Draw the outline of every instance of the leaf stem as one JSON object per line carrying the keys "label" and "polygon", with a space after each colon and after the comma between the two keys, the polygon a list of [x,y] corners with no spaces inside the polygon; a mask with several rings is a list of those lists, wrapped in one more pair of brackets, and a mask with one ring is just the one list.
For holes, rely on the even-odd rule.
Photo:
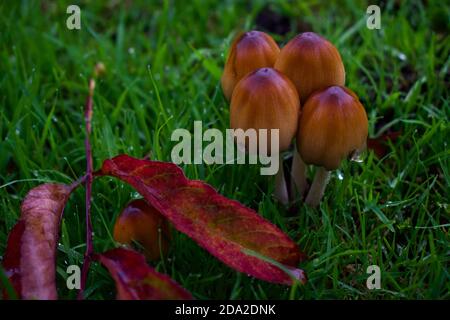
{"label": "leaf stem", "polygon": [[93,234],[91,219],[91,203],[92,193],[93,169],[92,151],[90,141],[90,136],[92,129],[91,124],[93,112],[93,98],[95,86],[95,81],[92,77],[89,82],[89,92],[86,103],[85,110],[85,118],[86,134],[85,141],[86,163],[85,187],[86,187],[85,201],[86,211],[85,209],[86,229],[86,250],[82,270],[80,285],[80,290],[78,294],[78,299],[80,300],[84,298],[84,290],[86,285],[87,277],[93,253],[94,253],[93,247],[92,232]]}

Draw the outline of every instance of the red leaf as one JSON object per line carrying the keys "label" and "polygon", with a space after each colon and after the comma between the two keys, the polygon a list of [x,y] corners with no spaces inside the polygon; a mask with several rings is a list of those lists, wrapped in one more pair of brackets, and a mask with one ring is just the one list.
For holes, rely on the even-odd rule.
{"label": "red leaf", "polygon": [[[20,269],[20,245],[25,226],[24,222],[21,220],[19,220],[10,232],[8,238],[6,251],[4,257],[3,263],[2,263],[8,277],[18,297],[20,297],[21,288]],[[5,289],[3,292],[5,298],[9,299]]]}
{"label": "red leaf", "polygon": [[[269,282],[287,284],[291,284],[292,280],[289,275],[273,264],[248,254],[247,249],[285,265],[296,267],[302,255],[294,242],[274,225],[263,218],[257,213],[236,201],[228,199],[220,195],[210,186],[200,181],[187,180],[181,169],[174,164],[168,163],[135,159],[126,155],[121,155],[104,162],[101,174],[114,176],[130,184],[145,197],[148,202],[171,221],[176,228],[193,239],[201,246],[226,264],[239,271]],[[306,276],[302,270],[294,269],[292,273],[296,275],[301,282],[306,282]]]}
{"label": "red leaf", "polygon": [[181,287],[168,276],[157,272],[152,268],[147,265],[144,256],[134,251],[122,248],[118,248],[106,252],[102,254],[97,255],[98,260],[108,269],[116,283],[117,293],[117,299],[122,300],[185,300],[192,299],[191,294]]}
{"label": "red leaf", "polygon": [[373,150],[376,155],[380,158],[384,157],[387,153],[388,151],[386,142],[388,141],[392,141],[392,142],[396,141],[401,134],[400,130],[395,132],[392,132],[384,134],[376,138],[368,138],[367,141],[367,148]]}
{"label": "red leaf", "polygon": [[4,266],[7,271],[14,286],[23,299],[57,299],[55,279],[55,266],[56,248],[59,229],[59,224],[64,207],[72,189],[64,184],[43,184],[31,190],[24,199],[21,209],[21,218],[10,234]]}

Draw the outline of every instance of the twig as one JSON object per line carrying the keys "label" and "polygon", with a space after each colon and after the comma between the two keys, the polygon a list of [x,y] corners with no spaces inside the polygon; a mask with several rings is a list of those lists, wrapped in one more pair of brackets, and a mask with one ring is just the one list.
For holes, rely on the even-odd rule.
{"label": "twig", "polygon": [[86,102],[85,111],[85,116],[86,136],[85,141],[86,163],[87,161],[85,181],[86,193],[85,199],[86,205],[85,217],[86,221],[86,250],[82,270],[80,285],[80,290],[78,294],[78,299],[80,300],[84,298],[84,293],[89,269],[93,253],[93,248],[91,214],[92,181],[93,179],[92,169],[93,165],[91,145],[90,143],[91,125],[93,110],[93,97],[95,86],[95,80],[91,77],[89,84],[89,94]]}

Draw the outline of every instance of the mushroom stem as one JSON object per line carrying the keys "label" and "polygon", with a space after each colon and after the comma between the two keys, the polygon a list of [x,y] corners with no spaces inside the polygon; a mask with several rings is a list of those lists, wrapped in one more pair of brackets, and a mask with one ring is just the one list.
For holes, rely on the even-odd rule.
{"label": "mushroom stem", "polygon": [[289,199],[287,186],[284,174],[283,163],[283,159],[280,153],[279,162],[279,169],[275,176],[275,187],[274,194],[275,198],[283,204],[286,205],[289,203]]}
{"label": "mushroom stem", "polygon": [[302,198],[307,188],[306,171],[307,168],[298,151],[296,146],[295,146],[292,163],[291,172],[291,182],[290,189],[292,198],[295,198],[297,191]]}
{"label": "mushroom stem", "polygon": [[328,171],[322,167],[318,167],[317,171],[316,171],[312,185],[308,193],[305,203],[312,207],[317,207],[321,200],[324,194],[325,189],[329,181],[330,177],[330,171]]}

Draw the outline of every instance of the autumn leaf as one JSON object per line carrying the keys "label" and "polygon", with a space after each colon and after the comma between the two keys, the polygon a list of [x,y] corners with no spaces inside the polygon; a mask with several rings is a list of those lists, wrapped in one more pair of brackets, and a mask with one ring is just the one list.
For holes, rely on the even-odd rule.
{"label": "autumn leaf", "polygon": [[29,191],[22,204],[20,220],[13,229],[9,237],[5,260],[3,265],[14,287],[23,299],[37,299],[50,300],[57,299],[57,294],[55,280],[56,273],[55,268],[56,249],[61,217],[68,198],[72,190],[69,186],[61,184],[43,184]]}
{"label": "autumn leaf", "polygon": [[[294,274],[301,282],[306,282],[306,276],[302,270],[295,268],[303,256],[294,242],[273,224],[263,218],[259,214],[236,201],[227,198],[219,194],[210,186],[204,182],[187,179],[180,168],[174,164],[169,163],[136,159],[126,155],[121,155],[112,159],[106,160],[97,175],[108,175],[116,177],[128,183],[144,196],[151,205],[168,219],[177,229],[190,237],[217,258],[232,268],[265,281],[290,285]],[[289,267],[292,272],[288,274],[269,260]],[[262,259],[248,253],[250,251],[269,259]]]}
{"label": "autumn leaf", "polygon": [[[20,269],[20,245],[22,237],[25,227],[24,221],[19,220],[14,226],[10,232],[8,237],[7,246],[2,265],[11,284],[16,293],[17,297],[20,297],[21,288]],[[10,299],[11,297],[7,295],[6,289],[5,291],[4,289],[3,294],[4,298]]]}
{"label": "autumn leaf", "polygon": [[374,151],[374,152],[378,158],[381,158],[385,156],[388,152],[388,146],[387,142],[390,141],[394,142],[400,137],[401,133],[400,131],[394,131],[396,132],[392,132],[384,134],[376,138],[368,138],[367,141],[367,148]]}
{"label": "autumn leaf", "polygon": [[168,276],[157,272],[146,263],[144,256],[132,250],[121,248],[116,248],[108,251],[102,254],[97,255],[97,259],[107,268],[116,283],[117,295],[117,299],[122,300],[185,300],[192,299],[191,294],[184,289]]}

